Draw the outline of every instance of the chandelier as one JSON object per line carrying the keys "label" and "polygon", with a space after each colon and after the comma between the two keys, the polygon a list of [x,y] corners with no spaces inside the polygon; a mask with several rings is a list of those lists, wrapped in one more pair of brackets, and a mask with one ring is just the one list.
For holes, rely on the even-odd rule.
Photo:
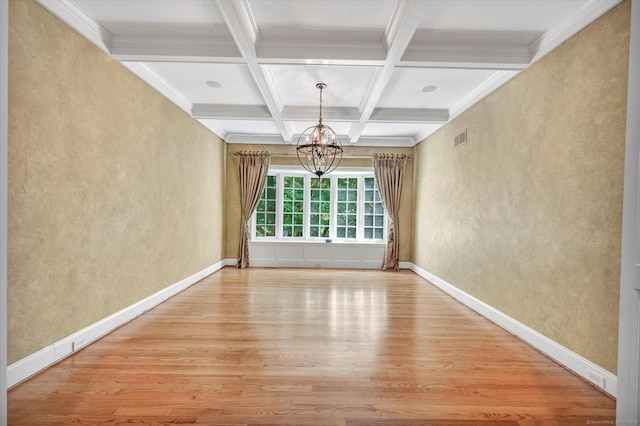
{"label": "chandelier", "polygon": [[322,91],[327,85],[323,83],[317,83],[316,86],[320,91],[319,123],[304,130],[297,139],[297,154],[300,164],[308,171],[320,177],[336,169],[341,162],[343,151],[342,145],[338,136],[332,128],[322,123]]}

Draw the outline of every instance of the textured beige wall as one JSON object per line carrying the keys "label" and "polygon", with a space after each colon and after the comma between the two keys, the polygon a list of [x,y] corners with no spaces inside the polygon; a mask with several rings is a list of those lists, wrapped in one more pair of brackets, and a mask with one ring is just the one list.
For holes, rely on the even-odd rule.
{"label": "textured beige wall", "polygon": [[[238,162],[234,152],[243,150],[256,151],[267,151],[272,154],[270,165],[299,165],[295,152],[295,145],[247,145],[233,144],[228,146],[227,159],[227,221],[226,258],[237,258],[240,230],[240,206]],[[405,170],[404,187],[401,202],[399,222],[400,226],[400,242],[399,261],[408,262],[411,258],[412,237],[413,185],[413,161],[409,161]],[[412,148],[389,148],[344,146],[344,156],[340,166],[347,167],[372,167],[372,153],[391,153],[412,154]],[[368,158],[349,158],[350,156],[366,157]]]}
{"label": "textured beige wall", "polygon": [[20,359],[223,259],[224,215],[225,143],[33,1],[10,1],[9,76],[9,125],[8,332],[9,364]]}
{"label": "textured beige wall", "polygon": [[[618,6],[432,136],[416,146],[414,263],[612,372],[616,373],[621,221],[630,1]],[[453,147],[453,136],[468,128],[468,143]]]}

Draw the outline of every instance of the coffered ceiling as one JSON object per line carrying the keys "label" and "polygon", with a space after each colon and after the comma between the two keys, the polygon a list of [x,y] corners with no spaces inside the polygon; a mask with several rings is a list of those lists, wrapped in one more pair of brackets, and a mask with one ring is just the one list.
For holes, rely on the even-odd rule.
{"label": "coffered ceiling", "polygon": [[318,121],[319,81],[328,84],[323,95],[323,118],[341,137],[343,143],[370,146],[413,146],[616,5],[617,0],[41,0],[41,4],[229,143],[296,143],[297,134]]}

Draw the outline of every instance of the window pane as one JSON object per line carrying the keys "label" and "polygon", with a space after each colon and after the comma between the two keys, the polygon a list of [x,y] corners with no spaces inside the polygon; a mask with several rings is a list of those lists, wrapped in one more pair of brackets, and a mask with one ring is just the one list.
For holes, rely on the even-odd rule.
{"label": "window pane", "polygon": [[298,231],[298,226],[290,226],[293,225],[302,225],[303,221],[303,211],[304,205],[302,200],[304,199],[304,177],[299,177],[283,176],[283,202],[282,207],[283,211],[282,215],[283,221],[283,237],[287,237],[302,236],[302,233]]}
{"label": "window pane", "polygon": [[365,189],[373,189],[374,187],[374,178],[370,178],[370,177],[364,179],[365,183]]}
{"label": "window pane", "polygon": [[256,228],[255,237],[261,237],[272,236],[275,232],[275,227],[266,224],[271,224],[275,223],[275,211],[276,201],[275,203],[276,191],[276,187],[277,179],[275,175],[271,175],[267,177],[260,199],[256,208]]}
{"label": "window pane", "polygon": [[381,202],[376,182],[374,178],[365,178],[365,205],[364,218],[365,226],[371,226],[371,232],[368,232],[365,228],[364,239],[383,239],[384,235],[384,209]]}
{"label": "window pane", "polygon": [[329,229],[331,202],[330,204],[331,194],[331,179],[325,178],[316,178],[310,178],[312,200],[310,204],[310,208],[311,220],[309,229],[310,237],[329,237]]}
{"label": "window pane", "polygon": [[373,237],[373,229],[371,228],[365,228],[364,231],[364,238],[367,239],[372,239]]}
{"label": "window pane", "polygon": [[355,238],[357,234],[358,197],[358,178],[337,178],[338,186],[337,195],[338,199],[337,208],[337,225],[346,227],[338,233],[338,238]]}
{"label": "window pane", "polygon": [[344,238],[345,236],[345,228],[343,227],[338,227],[336,231],[337,231],[337,237],[340,238]]}

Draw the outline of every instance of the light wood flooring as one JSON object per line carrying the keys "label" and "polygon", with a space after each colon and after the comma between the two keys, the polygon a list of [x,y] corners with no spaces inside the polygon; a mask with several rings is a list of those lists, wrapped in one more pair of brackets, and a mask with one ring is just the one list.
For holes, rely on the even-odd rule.
{"label": "light wood flooring", "polygon": [[350,426],[429,425],[577,425],[614,423],[615,404],[614,400],[409,271],[393,272],[350,270],[225,268],[49,369],[8,392],[9,425],[145,425],[168,424],[227,425],[346,425]]}

